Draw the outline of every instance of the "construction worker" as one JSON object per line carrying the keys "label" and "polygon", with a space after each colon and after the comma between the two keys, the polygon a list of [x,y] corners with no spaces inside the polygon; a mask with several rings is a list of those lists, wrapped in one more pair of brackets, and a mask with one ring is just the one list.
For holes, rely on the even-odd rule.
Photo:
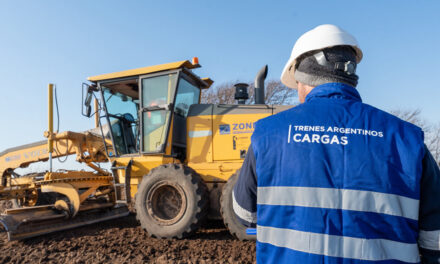
{"label": "construction worker", "polygon": [[243,224],[257,227],[257,263],[440,263],[440,170],[423,142],[424,138],[423,131],[418,127],[362,102],[356,87],[358,82],[356,67],[363,55],[355,38],[337,26],[331,25],[321,25],[301,36],[294,45],[291,56],[282,73],[281,80],[286,86],[297,89],[301,104],[291,109],[258,121],[253,135],[251,144],[233,192],[233,209]]}

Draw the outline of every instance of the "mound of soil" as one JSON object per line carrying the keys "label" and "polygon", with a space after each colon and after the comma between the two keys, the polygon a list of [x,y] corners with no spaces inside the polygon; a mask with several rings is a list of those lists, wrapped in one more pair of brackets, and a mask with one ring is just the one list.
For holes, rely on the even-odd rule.
{"label": "mound of soil", "polygon": [[233,238],[225,228],[221,222],[209,222],[194,235],[186,240],[151,238],[143,231],[133,215],[127,217],[91,225],[71,230],[59,232],[22,241],[8,242],[5,231],[0,232],[0,263],[160,263],[255,263],[255,242],[251,241],[242,242]]}

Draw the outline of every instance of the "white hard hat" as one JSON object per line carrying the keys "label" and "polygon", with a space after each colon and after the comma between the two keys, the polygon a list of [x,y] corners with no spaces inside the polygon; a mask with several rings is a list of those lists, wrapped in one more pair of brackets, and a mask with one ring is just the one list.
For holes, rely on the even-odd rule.
{"label": "white hard hat", "polygon": [[294,76],[296,59],[306,52],[342,45],[347,45],[353,47],[356,52],[356,62],[358,63],[361,61],[363,54],[355,38],[350,34],[335,25],[325,24],[326,25],[321,25],[303,34],[296,42],[294,46],[290,57],[283,70],[281,77],[281,82],[285,85],[291,88],[298,88]]}

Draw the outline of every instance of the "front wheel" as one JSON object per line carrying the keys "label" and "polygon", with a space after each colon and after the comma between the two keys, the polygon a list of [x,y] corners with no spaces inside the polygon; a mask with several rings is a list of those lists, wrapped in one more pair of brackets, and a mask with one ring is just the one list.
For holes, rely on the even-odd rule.
{"label": "front wheel", "polygon": [[135,204],[137,218],[140,222],[143,229],[147,231],[149,235],[161,238],[182,238],[191,234],[196,231],[206,216],[208,210],[209,200],[207,188],[199,175],[193,170],[185,165],[177,164],[166,164],[152,169],[148,175],[144,176],[138,187]]}

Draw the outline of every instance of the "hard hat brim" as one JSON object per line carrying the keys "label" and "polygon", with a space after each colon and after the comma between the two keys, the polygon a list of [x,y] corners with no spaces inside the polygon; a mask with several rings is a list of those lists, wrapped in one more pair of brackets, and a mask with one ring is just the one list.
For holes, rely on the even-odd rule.
{"label": "hard hat brim", "polygon": [[296,58],[289,58],[289,59],[284,68],[281,77],[281,82],[288,87],[294,89],[298,89],[296,81],[294,74],[295,69],[294,69],[296,62]]}

